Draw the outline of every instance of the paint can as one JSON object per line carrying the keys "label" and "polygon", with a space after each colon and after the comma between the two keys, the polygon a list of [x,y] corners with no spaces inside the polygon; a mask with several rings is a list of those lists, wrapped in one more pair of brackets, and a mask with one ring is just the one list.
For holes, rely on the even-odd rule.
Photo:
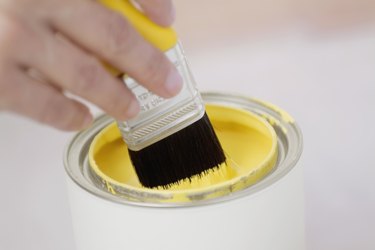
{"label": "paint can", "polygon": [[67,183],[77,250],[121,250],[125,249],[140,250],[151,249],[172,250],[226,250],[230,249],[243,250],[268,250],[272,249],[285,250],[305,250],[305,231],[303,181],[302,165],[298,163],[302,150],[302,135],[294,119],[287,113],[274,105],[255,99],[223,93],[202,93],[208,114],[228,156],[231,171],[223,173],[206,180],[198,180],[166,190],[151,190],[142,188],[136,181],[130,168],[124,172],[118,158],[124,157],[123,144],[119,144],[121,137],[112,119],[105,115],[98,118],[91,128],[77,134],[71,141],[64,153],[64,162],[67,175]]}

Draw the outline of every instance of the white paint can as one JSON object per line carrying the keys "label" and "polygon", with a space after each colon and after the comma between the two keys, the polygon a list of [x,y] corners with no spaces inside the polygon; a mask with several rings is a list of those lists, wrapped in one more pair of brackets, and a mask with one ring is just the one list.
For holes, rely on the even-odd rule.
{"label": "white paint can", "polygon": [[[302,151],[302,135],[294,120],[285,112],[270,104],[250,98],[218,93],[207,93],[202,95],[206,103],[235,109],[250,113],[264,122],[275,133],[277,152],[273,166],[262,177],[238,189],[236,184],[247,182],[242,178],[226,186],[224,191],[214,185],[203,192],[197,191],[186,200],[165,199],[170,193],[163,191],[151,191],[127,188],[114,181],[103,180],[91,167],[89,161],[89,149],[94,138],[113,121],[107,115],[97,119],[91,128],[81,132],[74,137],[67,148],[64,157],[69,195],[77,250],[123,250],[127,249],[136,250],[156,249],[161,250],[226,250],[230,249],[243,250],[305,250],[304,194],[302,166],[297,164]],[[260,171],[256,170],[246,177],[258,175]]]}

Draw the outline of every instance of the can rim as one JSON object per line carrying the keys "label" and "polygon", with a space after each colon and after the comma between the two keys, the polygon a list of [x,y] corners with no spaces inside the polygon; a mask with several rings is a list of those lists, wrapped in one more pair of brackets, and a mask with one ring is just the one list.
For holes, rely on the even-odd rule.
{"label": "can rim", "polygon": [[[77,140],[84,135],[87,137],[85,141],[91,141],[93,137],[103,126],[99,128],[85,130],[80,132],[73,137],[65,148],[63,161],[65,170],[68,175],[78,186],[97,197],[124,205],[128,205],[144,207],[172,208],[187,207],[192,207],[215,204],[245,197],[259,192],[266,189],[274,184],[288,174],[294,167],[297,163],[302,153],[303,147],[303,140],[301,130],[292,117],[288,113],[274,105],[264,101],[257,99],[237,94],[232,94],[216,92],[204,92],[202,95],[205,102],[214,103],[224,103],[227,105],[233,105],[237,107],[242,106],[247,107],[250,103],[258,105],[260,110],[258,114],[265,116],[266,120],[278,118],[278,122],[282,123],[283,129],[287,129],[286,137],[292,137],[287,140],[295,139],[292,145],[289,141],[285,141],[288,151],[291,145],[294,150],[293,155],[287,154],[288,157],[278,160],[276,169],[255,184],[244,189],[235,192],[230,195],[221,196],[216,198],[205,200],[195,201],[187,203],[166,203],[146,202],[134,201],[122,198],[111,194],[97,187],[83,176],[83,169],[77,164],[80,169],[81,175],[73,172],[70,166],[69,161],[71,154],[71,150]],[[96,119],[95,123],[107,118],[107,115],[101,115]],[[76,160],[82,160],[80,155],[75,155]],[[269,114],[260,114],[264,112]]]}

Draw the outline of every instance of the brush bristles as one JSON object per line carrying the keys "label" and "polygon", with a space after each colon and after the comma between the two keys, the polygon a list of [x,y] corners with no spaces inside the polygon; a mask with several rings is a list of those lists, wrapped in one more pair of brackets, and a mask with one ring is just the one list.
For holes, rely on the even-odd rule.
{"label": "brush bristles", "polygon": [[149,146],[139,151],[133,151],[129,150],[129,154],[134,167],[140,181],[143,186],[151,188],[156,187],[167,187],[174,183],[193,176],[201,174],[211,169],[218,167],[226,160],[223,150],[206,113],[202,118],[189,126]]}

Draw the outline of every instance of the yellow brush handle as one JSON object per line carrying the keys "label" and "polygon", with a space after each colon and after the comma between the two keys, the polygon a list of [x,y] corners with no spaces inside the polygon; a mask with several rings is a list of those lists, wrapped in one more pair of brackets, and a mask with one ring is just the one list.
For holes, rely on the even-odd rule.
{"label": "yellow brush handle", "polygon": [[[102,4],[108,8],[118,12],[122,14],[145,39],[157,48],[164,52],[172,48],[176,45],[177,41],[177,36],[175,32],[172,28],[162,27],[154,23],[150,19],[137,9],[133,5],[129,0],[98,0],[98,2]],[[114,74],[118,75],[118,71],[111,68],[109,70]]]}

